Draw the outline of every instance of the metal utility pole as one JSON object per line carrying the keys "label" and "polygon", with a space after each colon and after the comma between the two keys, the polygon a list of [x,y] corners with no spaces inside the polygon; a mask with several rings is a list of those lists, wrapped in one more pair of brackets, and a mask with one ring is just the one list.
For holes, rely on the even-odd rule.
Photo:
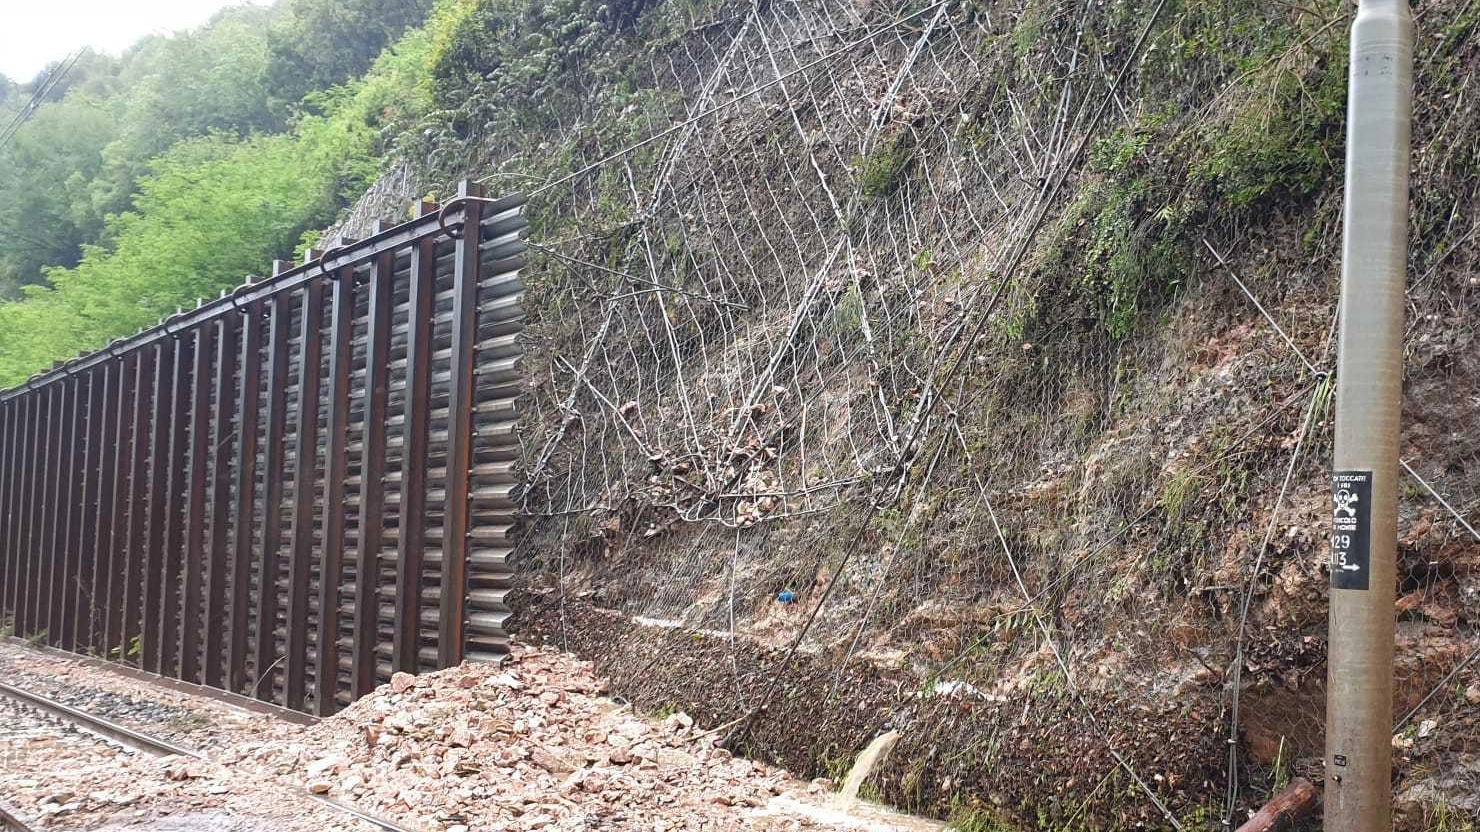
{"label": "metal utility pole", "polygon": [[1325,807],[1325,829],[1329,832],[1391,832],[1391,752],[1396,527],[1409,182],[1413,23],[1407,0],[1360,0],[1351,38],[1345,204],[1334,459]]}

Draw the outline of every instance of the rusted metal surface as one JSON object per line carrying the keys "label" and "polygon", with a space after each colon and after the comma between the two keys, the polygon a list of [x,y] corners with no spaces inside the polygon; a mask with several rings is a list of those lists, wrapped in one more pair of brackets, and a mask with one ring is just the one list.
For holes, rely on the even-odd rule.
{"label": "rusted metal surface", "polygon": [[273,298],[269,307],[266,416],[264,458],[264,497],[259,520],[262,537],[257,563],[256,620],[256,657],[253,666],[254,679],[249,694],[265,700],[272,700],[275,674],[280,663],[276,647],[277,617],[280,605],[277,587],[282,536],[281,513],[285,476],[284,447],[286,428],[288,353],[291,322],[291,297],[283,293]]}
{"label": "rusted metal surface", "polygon": [[202,596],[205,582],[207,504],[210,498],[208,488],[212,378],[212,363],[216,350],[216,326],[207,323],[193,332],[192,390],[189,423],[189,452],[187,466],[186,522],[183,555],[184,576],[181,600],[179,678],[194,682],[201,682],[200,653]]}
{"label": "rusted metal surface", "polygon": [[227,578],[233,559],[229,546],[232,521],[232,472],[233,450],[238,439],[233,423],[237,403],[234,385],[238,348],[237,337],[241,322],[237,317],[228,316],[217,321],[215,369],[211,433],[210,486],[212,490],[209,545],[206,561],[204,621],[208,624],[204,632],[204,683],[212,687],[225,687],[227,671],[227,639],[230,626],[220,626],[228,621]]}
{"label": "rusted metal surface", "polygon": [[522,313],[518,272],[523,266],[523,198],[487,199],[469,184],[444,209],[424,202],[413,220],[308,255],[303,265],[276,264],[272,275],[42,375],[0,397],[0,612],[21,636],[77,652],[89,652],[162,677],[206,685],[317,714],[330,714],[401,669],[417,671],[470,659],[497,660],[506,650],[507,541],[517,484],[513,419]]}
{"label": "rusted metal surface", "polygon": [[165,511],[162,586],[157,628],[151,633],[158,642],[159,666],[154,670],[160,674],[180,677],[179,651],[181,584],[184,579],[183,560],[185,541],[187,462],[192,382],[190,375],[193,353],[189,336],[186,332],[177,338],[171,371],[173,393],[169,430],[169,451],[167,459],[158,460],[167,470],[166,507]]}
{"label": "rusted metal surface", "polygon": [[336,711],[339,686],[339,638],[345,538],[348,465],[349,403],[350,368],[352,363],[355,296],[354,269],[346,268],[334,277],[330,287],[330,329],[328,339],[327,414],[324,441],[324,484],[320,512],[323,530],[321,566],[317,604],[318,614],[316,641],[314,707],[318,715],[328,715]]}
{"label": "rusted metal surface", "polygon": [[251,583],[256,523],[252,521],[257,512],[258,432],[260,424],[261,343],[264,319],[262,301],[254,301],[246,306],[243,313],[238,382],[238,405],[236,461],[232,515],[235,519],[231,571],[231,598],[227,653],[227,690],[240,693],[248,691],[249,613],[253,596]]}
{"label": "rusted metal surface", "polygon": [[298,399],[295,441],[294,501],[292,511],[286,644],[285,705],[291,709],[302,710],[305,701],[308,652],[310,586],[316,538],[315,529],[318,511],[315,489],[317,478],[316,461],[319,438],[319,401],[321,394],[322,323],[324,308],[324,281],[313,281],[306,287],[300,316],[298,359]]}
{"label": "rusted metal surface", "polygon": [[[365,379],[362,389],[363,428],[360,509],[356,556],[353,696],[362,696],[376,684],[376,649],[379,642],[379,588],[381,581],[379,560],[383,546],[386,425],[392,304],[392,259],[383,254],[375,262],[370,274]],[[392,590],[398,606],[404,601],[399,583]],[[398,616],[396,631],[405,619]]]}
{"label": "rusted metal surface", "polygon": [[123,627],[120,644],[123,657],[131,656],[142,631],[144,611],[143,587],[146,557],[149,456],[148,452],[151,433],[154,378],[154,364],[149,354],[135,354],[135,371],[131,417],[132,429],[127,450],[130,474],[126,513],[128,518],[125,545],[125,583],[123,597]]}
{"label": "rusted metal surface", "polygon": [[[166,340],[152,346],[150,359],[154,365],[154,395],[150,434],[150,464],[147,511],[147,543],[145,552],[144,596],[145,600],[143,631],[158,633],[157,618],[164,581],[164,558],[163,554],[168,504],[168,468],[170,441],[170,426],[173,420],[174,341]],[[141,632],[140,650],[143,667],[157,674],[161,670],[158,638],[144,638]]]}
{"label": "rusted metal surface", "polygon": [[399,519],[396,547],[397,626],[394,637],[393,663],[396,669],[415,673],[419,662],[420,636],[419,627],[422,605],[420,578],[423,573],[426,549],[427,487],[429,451],[430,407],[418,404],[431,401],[431,360],[436,322],[433,309],[437,288],[436,257],[432,241],[425,240],[411,252],[405,347],[405,370],[400,403],[401,421],[398,507]]}

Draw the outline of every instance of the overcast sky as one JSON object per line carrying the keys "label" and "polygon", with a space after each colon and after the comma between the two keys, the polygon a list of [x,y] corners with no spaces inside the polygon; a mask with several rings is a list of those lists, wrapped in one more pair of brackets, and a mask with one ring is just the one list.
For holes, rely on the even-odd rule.
{"label": "overcast sky", "polygon": [[116,54],[144,35],[187,28],[203,23],[218,9],[233,4],[233,0],[3,0],[4,11],[0,16],[0,72],[17,81],[29,81],[50,62],[60,60],[81,45]]}

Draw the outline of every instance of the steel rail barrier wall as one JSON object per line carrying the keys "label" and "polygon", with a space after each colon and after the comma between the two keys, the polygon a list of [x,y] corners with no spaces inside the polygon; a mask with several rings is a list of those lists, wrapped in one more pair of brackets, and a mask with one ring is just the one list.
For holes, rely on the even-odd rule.
{"label": "steel rail barrier wall", "polygon": [[330,714],[399,670],[415,672],[475,660],[496,660],[507,651],[508,534],[515,507],[517,443],[513,434],[525,246],[522,196],[488,199],[466,182],[445,207],[422,202],[413,220],[308,256],[294,269],[276,262],[272,279],[256,281],[0,394],[0,613],[16,635],[313,713]]}

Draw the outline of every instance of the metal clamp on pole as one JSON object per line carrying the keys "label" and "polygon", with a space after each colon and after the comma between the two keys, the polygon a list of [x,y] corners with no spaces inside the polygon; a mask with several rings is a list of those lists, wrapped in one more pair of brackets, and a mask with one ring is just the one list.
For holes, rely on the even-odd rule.
{"label": "metal clamp on pole", "polygon": [[1390,832],[1391,824],[1392,715],[1396,525],[1401,403],[1414,27],[1407,0],[1361,0],[1351,37],[1344,229],[1333,471],[1325,810],[1325,829],[1335,832]]}

